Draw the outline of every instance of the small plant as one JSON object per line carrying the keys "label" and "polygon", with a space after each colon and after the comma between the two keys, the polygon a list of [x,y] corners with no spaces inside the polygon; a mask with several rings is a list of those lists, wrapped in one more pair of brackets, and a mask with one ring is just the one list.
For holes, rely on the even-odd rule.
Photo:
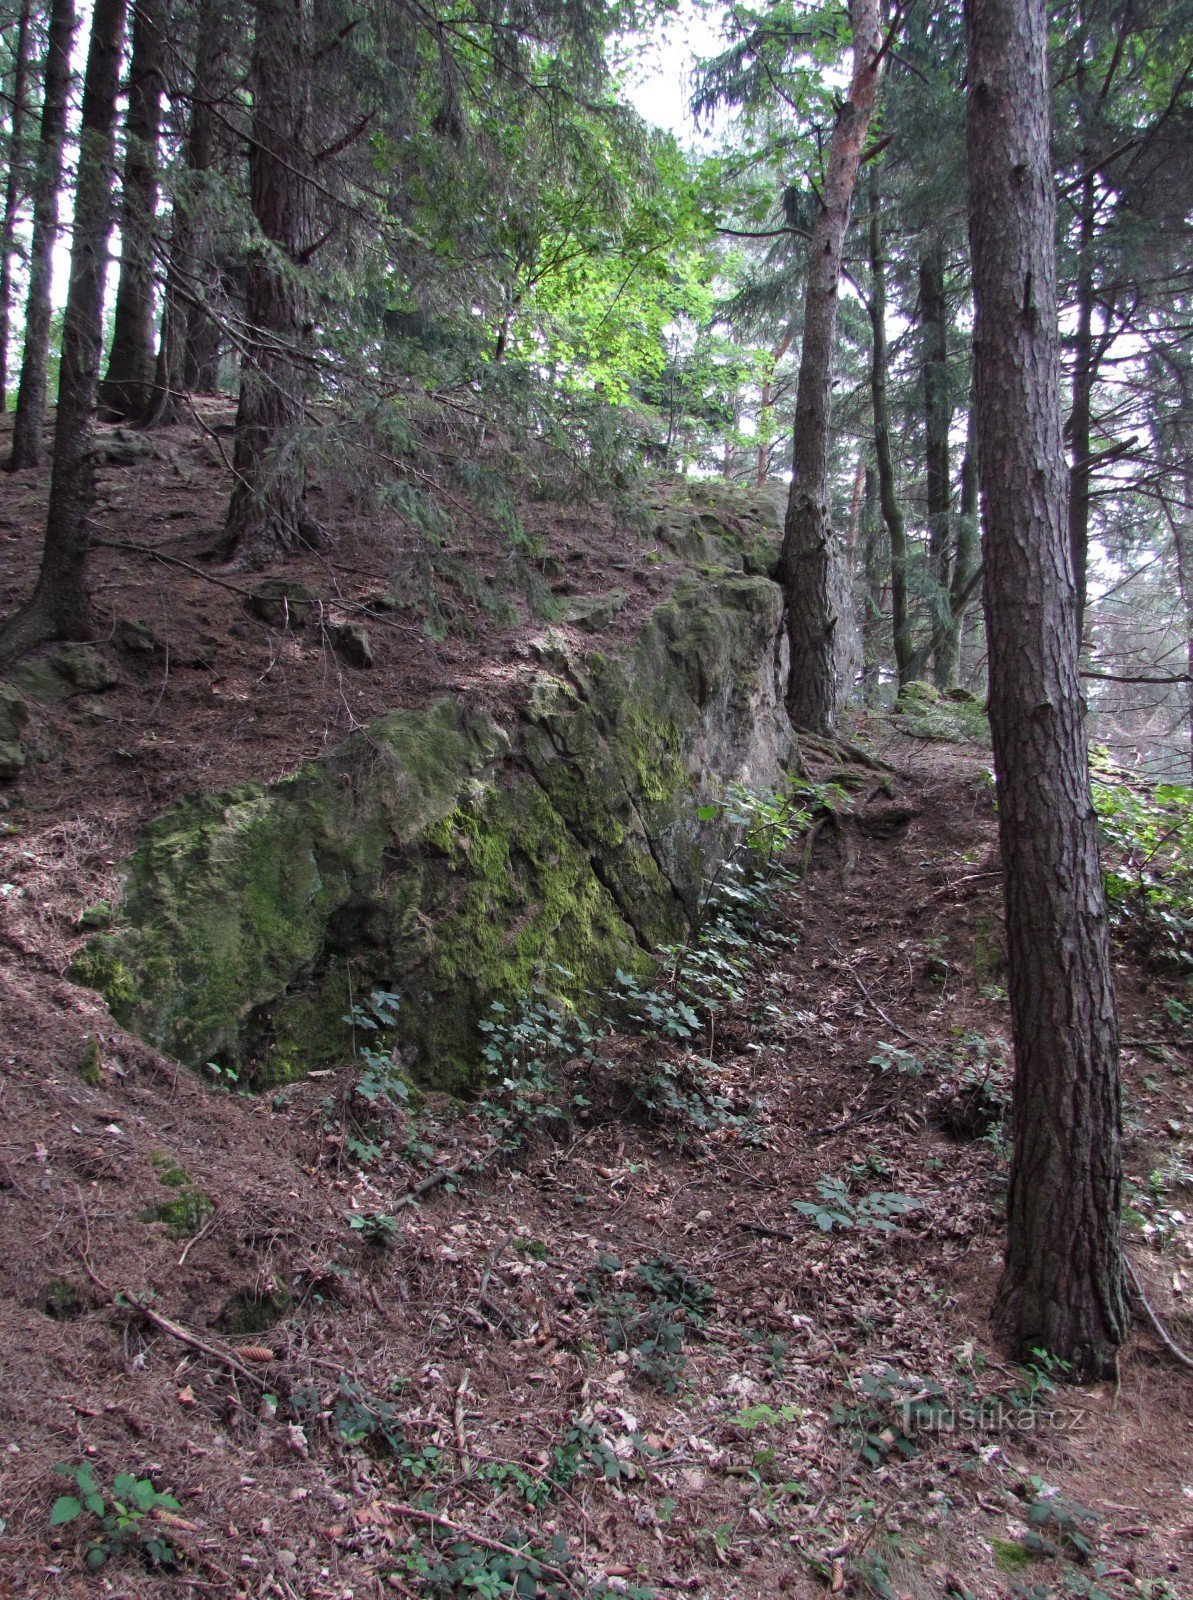
{"label": "small plant", "polygon": [[[1038,1494],[1029,1505],[1027,1516],[1030,1530],[1021,1543],[1031,1554],[1054,1557],[1068,1553],[1083,1562],[1093,1554],[1093,1544],[1085,1531],[1102,1520],[1097,1513],[1058,1494],[1045,1496]],[[1032,1478],[1033,1487],[1039,1486],[1039,1479]]]}
{"label": "small plant", "polygon": [[501,1551],[478,1545],[464,1535],[442,1549],[426,1546],[399,1557],[400,1565],[389,1570],[415,1580],[421,1593],[433,1600],[454,1600],[458,1597],[480,1596],[482,1600],[560,1600],[583,1592],[588,1600],[613,1600],[614,1594],[633,1600],[653,1600],[654,1591],[634,1583],[612,1590],[603,1580],[580,1587],[584,1580],[575,1572],[562,1534],[555,1534],[548,1548],[537,1547],[531,1536],[510,1528],[503,1534]]}
{"label": "small plant", "polygon": [[[437,1475],[442,1463],[442,1452],[433,1446],[416,1446],[408,1441],[400,1425],[397,1406],[375,1395],[342,1372],[339,1376],[339,1394],[332,1407],[331,1422],[336,1433],[345,1444],[365,1447],[373,1454],[393,1461],[405,1478],[421,1483]],[[318,1396],[314,1394],[309,1405],[295,1405],[299,1411],[318,1411]]]}
{"label": "small plant", "polygon": [[88,1571],[99,1571],[111,1558],[133,1550],[151,1567],[168,1567],[176,1564],[176,1554],[170,1542],[145,1521],[153,1511],[179,1511],[179,1501],[155,1489],[151,1480],[126,1473],[116,1474],[108,1498],[101,1491],[90,1463],[61,1464],[54,1470],[74,1483],[76,1492],[59,1496],[51,1506],[50,1527],[69,1525],[85,1515],[92,1519],[93,1532],[83,1558]]}
{"label": "small plant", "polygon": [[947,1400],[944,1389],[930,1380],[917,1376],[904,1376],[888,1366],[878,1374],[862,1373],[858,1382],[862,1396],[849,1405],[837,1404],[830,1410],[830,1420],[849,1434],[851,1443],[863,1460],[876,1467],[893,1454],[909,1460],[918,1453],[918,1447],[906,1429],[930,1424]]}
{"label": "small plant", "polygon": [[218,1090],[228,1093],[233,1093],[239,1081],[239,1072],[233,1067],[214,1061],[210,1061],[204,1064],[204,1070],[208,1075],[213,1086]]}
{"label": "small plant", "polygon": [[900,1192],[874,1191],[854,1201],[844,1181],[827,1175],[817,1181],[818,1200],[793,1202],[793,1208],[813,1220],[822,1231],[830,1232],[836,1229],[866,1229],[881,1232],[893,1232],[898,1225],[896,1219],[921,1209],[921,1201]]}
{"label": "small plant", "polygon": [[[481,1051],[491,1086],[480,1107],[500,1133],[504,1151],[515,1151],[533,1127],[563,1121],[569,1112],[558,1098],[557,1075],[566,1062],[578,1058],[593,1060],[598,1037],[580,1015],[540,989],[509,1005],[497,999],[491,1004],[489,1016],[478,1025],[486,1040]],[[572,977],[564,968],[557,968],[562,977]]]}
{"label": "small plant", "polygon": [[916,1078],[921,1077],[925,1071],[925,1065],[915,1053],[885,1041],[880,1041],[874,1054],[868,1059],[868,1064],[885,1073],[893,1072],[905,1077]]}
{"label": "small plant", "polygon": [[[600,1255],[596,1270],[575,1286],[575,1297],[605,1315],[605,1341],[609,1352],[627,1351],[636,1374],[660,1385],[668,1394],[677,1391],[687,1361],[682,1352],[687,1326],[701,1327],[712,1300],[712,1290],[675,1266],[668,1257],[659,1257],[639,1266],[631,1280],[617,1257]],[[606,1276],[626,1280],[629,1288],[609,1295],[600,1280]]]}
{"label": "small plant", "polygon": [[401,1221],[397,1216],[379,1211],[349,1212],[347,1218],[351,1230],[361,1235],[365,1242],[375,1247],[384,1248],[393,1243],[401,1228]]}

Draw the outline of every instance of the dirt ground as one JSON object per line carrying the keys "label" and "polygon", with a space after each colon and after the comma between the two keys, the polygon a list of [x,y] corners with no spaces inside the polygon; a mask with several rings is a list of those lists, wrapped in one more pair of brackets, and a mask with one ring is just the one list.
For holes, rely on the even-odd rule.
{"label": "dirt ground", "polygon": [[[904,739],[878,718],[859,730],[888,761],[910,821],[891,832],[822,828],[805,879],[774,897],[759,927],[752,980],[699,1046],[733,1115],[702,1131],[636,1114],[578,1076],[590,1105],[495,1160],[493,1126],[477,1107],[434,1100],[395,1116],[368,1160],[348,1145],[359,1062],[258,1098],[212,1088],[116,1027],[97,998],[64,979],[81,910],[117,887],[119,862],[140,823],[189,789],[281,774],[378,711],[467,685],[501,701],[540,623],[520,600],[513,620],[473,607],[469,638],[430,639],[411,613],[371,626],[378,661],[370,673],[344,667],[320,632],[280,633],[246,621],[238,588],[253,581],[204,564],[225,491],[217,434],[190,427],[103,473],[98,537],[155,550],[98,549],[95,569],[121,683],[47,711],[35,729],[40,757],[4,796],[0,902],[0,1596],[335,1596],[617,1592],[756,1597],[821,1594],[1178,1598],[1193,1593],[1193,1387],[1143,1325],[1122,1353],[1118,1384],[1052,1391],[1005,1361],[988,1327],[1001,1256],[1006,1150],[973,1112],[1004,1081],[1007,1040],[993,798],[982,752]],[[1188,1051],[1172,1039],[1168,979],[1123,950],[1116,965],[1123,1018],[1131,1255],[1152,1305],[1189,1347]],[[618,562],[626,628],[663,591],[663,573],[634,560],[608,513],[544,514],[541,575],[562,593],[599,592]],[[330,620],[351,615],[415,547],[412,532],[346,517],[334,568],[314,557],[292,569],[327,599]],[[86,1462],[109,1509],[113,1479],[127,1472],[178,1502],[134,1517],[97,1575],[83,1567],[97,1519],[51,1526],[51,1508]],[[45,481],[0,481],[0,610],[29,584]],[[856,1227],[826,1229],[796,1207],[839,1178]],[[122,654],[113,631],[122,618],[147,623],[158,648]],[[914,1200],[886,1230],[863,1224],[874,1193]],[[929,1395],[956,1424],[919,1429],[900,1401]],[[508,1565],[528,1539],[540,1554],[519,1587]],[[629,1076],[640,1040],[610,1046]],[[441,1550],[455,1577],[419,1575]]]}

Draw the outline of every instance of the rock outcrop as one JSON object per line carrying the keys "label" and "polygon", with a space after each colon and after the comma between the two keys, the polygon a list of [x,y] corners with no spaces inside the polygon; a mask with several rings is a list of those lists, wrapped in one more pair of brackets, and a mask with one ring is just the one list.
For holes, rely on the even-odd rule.
{"label": "rock outcrop", "polygon": [[548,630],[536,641],[521,715],[504,726],[466,699],[445,698],[423,709],[388,715],[283,782],[197,796],[151,824],[130,861],[113,931],[92,939],[75,962],[74,977],[102,991],[118,1020],[189,1064],[234,1066],[258,1085],[286,1080],[345,1054],[352,999],[377,984],[401,995],[401,1026],[421,1081],[449,1089],[476,1078],[477,1026],[492,1000],[538,985],[576,1001],[620,968],[646,967],[650,949],[681,936],[725,840],[708,807],[731,780],[765,791],[781,781],[792,748],[781,695],[780,589],[739,557],[717,576],[684,576],[628,647],[606,656],[566,629]]}

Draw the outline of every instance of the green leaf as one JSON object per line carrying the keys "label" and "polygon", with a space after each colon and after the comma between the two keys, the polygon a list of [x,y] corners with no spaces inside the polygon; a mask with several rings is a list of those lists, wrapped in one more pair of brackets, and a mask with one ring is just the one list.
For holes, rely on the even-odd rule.
{"label": "green leaf", "polygon": [[77,1497],[67,1495],[58,1497],[55,1501],[52,1508],[49,1521],[51,1526],[66,1524],[78,1517],[83,1512],[83,1505]]}

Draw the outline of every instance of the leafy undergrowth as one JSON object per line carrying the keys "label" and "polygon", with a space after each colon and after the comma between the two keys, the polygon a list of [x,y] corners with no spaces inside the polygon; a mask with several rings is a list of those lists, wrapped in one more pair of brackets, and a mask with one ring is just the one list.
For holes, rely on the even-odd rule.
{"label": "leafy undergrowth", "polygon": [[[544,993],[503,999],[484,1034],[492,1085],[472,1106],[420,1099],[385,1042],[400,994],[360,998],[357,1061],[260,1099],[207,1087],[117,1030],[85,996],[31,960],[13,964],[0,991],[7,1040],[0,1206],[6,1249],[0,1325],[0,1594],[348,1596],[855,1595],[1177,1600],[1193,1557],[1188,1388],[1144,1333],[1123,1354],[1120,1385],[1074,1392],[1048,1353],[1013,1367],[990,1340],[987,1315],[1000,1263],[1010,1077],[992,804],[979,758],[895,744],[904,819],[891,829],[862,826],[882,786],[871,774],[846,808],[830,774],[791,809],[741,813],[740,826],[786,869],[759,875],[757,850],[709,898],[699,939],[665,955],[652,986],[625,974],[582,1023]],[[1125,1016],[1131,1249],[1151,1298],[1188,1344],[1187,987],[1124,944],[1118,969]]]}

